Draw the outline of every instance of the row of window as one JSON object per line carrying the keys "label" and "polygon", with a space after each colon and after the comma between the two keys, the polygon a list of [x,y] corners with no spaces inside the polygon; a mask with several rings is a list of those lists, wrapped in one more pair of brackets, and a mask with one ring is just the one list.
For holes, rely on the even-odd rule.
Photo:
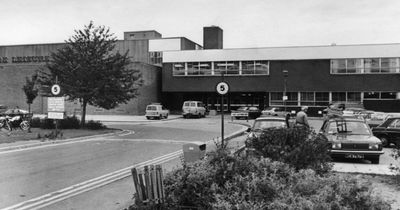
{"label": "row of window", "polygon": [[218,75],[218,76],[222,74],[227,75],[269,75],[269,61],[218,61],[216,62],[191,62],[173,63],[173,76],[202,76],[206,75],[209,76]]}
{"label": "row of window", "polygon": [[335,59],[331,60],[331,74],[358,74],[381,73],[400,73],[400,65],[399,58],[359,58],[355,59]]}
{"label": "row of window", "polygon": [[375,99],[396,99],[396,92],[286,92],[286,101],[284,96],[283,92],[271,92],[270,97],[270,106],[278,106],[282,105],[291,106],[305,106],[303,105],[312,106],[328,106],[330,103],[335,102],[360,103],[364,100]]}

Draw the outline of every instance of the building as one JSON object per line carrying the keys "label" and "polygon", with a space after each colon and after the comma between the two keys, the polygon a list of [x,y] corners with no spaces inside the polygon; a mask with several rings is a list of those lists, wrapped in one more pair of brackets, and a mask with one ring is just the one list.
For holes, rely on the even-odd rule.
{"label": "building", "polygon": [[[124,39],[117,42],[116,50],[123,52],[128,50],[134,66],[142,71],[145,83],[141,89],[139,97],[112,110],[105,110],[94,107],[88,107],[88,114],[143,114],[146,104],[153,102],[161,102],[171,110],[180,112],[184,100],[201,100],[211,109],[220,110],[222,103],[225,111],[234,110],[241,106],[256,106],[262,109],[271,106],[282,106],[289,110],[297,110],[304,105],[309,106],[310,115],[316,115],[330,103],[339,102],[372,110],[390,112],[400,112],[400,44],[333,45],[325,46],[277,47],[223,49],[223,30],[217,26],[203,27],[203,46],[183,37],[172,37],[164,38],[156,31],[136,31],[124,33]],[[21,89],[25,81],[25,77],[31,75],[37,69],[43,67],[50,54],[64,44],[40,44],[34,45],[0,46],[0,105],[27,107],[24,94]],[[215,89],[221,79],[229,84],[230,90],[222,102]],[[33,103],[33,112],[47,113],[46,97],[41,97]],[[80,106],[78,102],[72,102],[67,105],[68,112],[79,112]]]}
{"label": "building", "polygon": [[[225,111],[233,110],[241,106],[256,106],[262,109],[269,106],[283,106],[290,110],[297,110],[304,105],[308,105],[310,114],[315,115],[327,107],[329,103],[342,102],[350,106],[355,106],[377,111],[400,112],[400,44],[371,44],[369,45],[343,45],[292,47],[281,47],[238,49],[213,49],[178,51],[167,51],[163,53],[162,93],[164,104],[174,109],[180,109],[181,103],[186,100],[201,100],[211,109],[220,110],[221,98],[215,91],[216,84],[223,80],[229,84],[230,90],[223,102]],[[215,44],[212,46],[222,46],[222,44]]]}
{"label": "building", "polygon": [[[144,80],[144,84],[139,90],[139,97],[131,100],[126,104],[121,104],[117,108],[110,110],[105,110],[101,108],[90,106],[87,107],[87,114],[144,114],[146,105],[152,102],[160,102],[161,94],[161,64],[162,50],[169,49],[176,50],[197,49],[201,49],[201,46],[183,37],[167,38],[163,39],[161,34],[156,31],[134,31],[134,32],[124,32],[124,40],[117,41],[115,50],[124,53],[128,50],[128,55],[132,61],[131,68],[140,69]],[[53,44],[41,44],[0,46],[0,104],[9,108],[17,107],[28,110],[28,105],[22,88],[25,83],[27,77],[31,77],[37,70],[45,68],[45,63],[49,61],[51,53],[64,46],[66,43],[57,43]],[[37,113],[47,113],[47,96],[38,96],[34,101],[31,107],[32,112]],[[65,108],[67,114],[79,114],[81,111],[81,106],[78,101],[66,102]]]}

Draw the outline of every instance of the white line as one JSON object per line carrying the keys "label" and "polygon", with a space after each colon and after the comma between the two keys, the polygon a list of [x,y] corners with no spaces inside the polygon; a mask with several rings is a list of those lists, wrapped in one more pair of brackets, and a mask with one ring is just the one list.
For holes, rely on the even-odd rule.
{"label": "white line", "polygon": [[131,168],[140,168],[150,164],[158,164],[163,163],[169,161],[178,157],[182,154],[182,150],[180,150],[175,152],[146,161],[105,175],[71,186],[39,197],[28,200],[23,202],[3,209],[4,210],[15,210],[36,209],[44,207],[52,204],[57,202],[82,193],[105,185],[124,178],[130,176]]}

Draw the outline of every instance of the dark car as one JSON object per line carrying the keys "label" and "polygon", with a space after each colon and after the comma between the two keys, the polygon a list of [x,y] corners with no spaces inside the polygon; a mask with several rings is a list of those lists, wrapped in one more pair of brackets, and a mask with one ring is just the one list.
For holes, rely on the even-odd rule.
{"label": "dark car", "polygon": [[328,140],[330,147],[330,154],[332,158],[341,158],[364,159],[370,160],[374,164],[379,164],[380,155],[384,153],[382,150],[382,142],[378,138],[374,136],[370,128],[367,123],[363,120],[358,118],[352,117],[338,117],[329,119],[324,122],[320,131],[320,135],[321,135]]}
{"label": "dark car", "polygon": [[391,117],[387,119],[383,122],[383,123],[372,129],[373,134],[381,140],[384,147],[389,146],[391,145],[389,144],[394,144],[398,146],[400,145],[400,117]]}
{"label": "dark car", "polygon": [[252,138],[258,138],[264,129],[273,128],[287,127],[287,124],[285,118],[277,117],[258,117],[260,118],[256,118],[252,126],[253,127],[248,128],[247,130],[248,134],[247,139]]}
{"label": "dark car", "polygon": [[231,117],[238,119],[242,118],[243,119],[247,118],[251,119],[255,119],[261,115],[261,111],[259,108],[252,106],[246,107],[248,106],[242,106],[244,107],[240,107],[236,110],[233,110],[231,113]]}

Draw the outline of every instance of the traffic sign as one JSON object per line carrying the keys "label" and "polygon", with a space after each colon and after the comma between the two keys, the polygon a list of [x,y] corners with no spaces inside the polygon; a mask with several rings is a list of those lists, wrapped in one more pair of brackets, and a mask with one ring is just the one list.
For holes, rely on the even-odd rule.
{"label": "traffic sign", "polygon": [[65,101],[64,97],[48,97],[48,112],[64,112],[65,110],[65,105],[64,101]]}
{"label": "traffic sign", "polygon": [[228,93],[229,89],[229,85],[225,82],[221,82],[217,84],[216,88],[217,92],[221,95],[224,95]]}
{"label": "traffic sign", "polygon": [[51,89],[51,93],[54,95],[58,95],[60,93],[61,89],[59,85],[57,84],[56,84],[52,86]]}

